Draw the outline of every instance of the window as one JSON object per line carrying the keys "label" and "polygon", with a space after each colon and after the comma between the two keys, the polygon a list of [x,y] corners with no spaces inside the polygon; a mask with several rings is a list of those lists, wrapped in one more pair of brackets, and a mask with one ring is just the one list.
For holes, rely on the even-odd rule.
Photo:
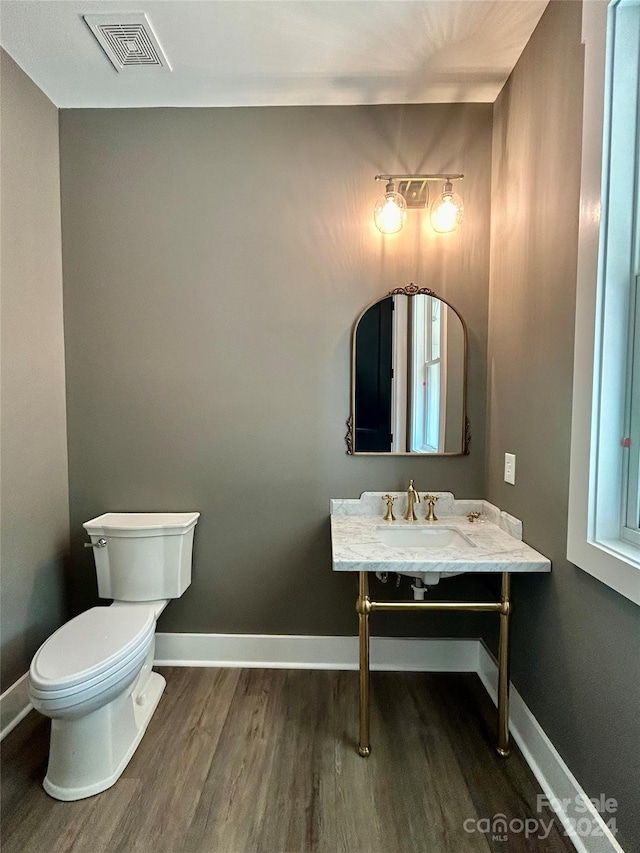
{"label": "window", "polygon": [[640,168],[638,157],[640,44],[640,0],[615,0],[608,6],[596,2],[583,4],[583,39],[585,43],[585,84],[580,225],[568,538],[567,555],[572,562],[635,602],[640,603],[640,333],[638,279]]}

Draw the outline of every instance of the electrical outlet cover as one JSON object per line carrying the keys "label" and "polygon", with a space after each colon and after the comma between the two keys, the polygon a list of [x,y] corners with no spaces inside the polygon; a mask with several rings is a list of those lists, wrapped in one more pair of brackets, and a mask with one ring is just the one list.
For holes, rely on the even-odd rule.
{"label": "electrical outlet cover", "polygon": [[505,453],[504,470],[504,481],[509,484],[515,485],[515,478],[516,456],[510,453]]}

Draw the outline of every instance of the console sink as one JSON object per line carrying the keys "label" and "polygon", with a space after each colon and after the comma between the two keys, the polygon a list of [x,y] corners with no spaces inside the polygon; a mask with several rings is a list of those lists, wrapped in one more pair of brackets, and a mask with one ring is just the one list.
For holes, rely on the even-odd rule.
{"label": "console sink", "polygon": [[[427,518],[414,521],[394,517],[393,510],[400,516],[413,517],[416,495],[411,481],[412,490],[403,495],[375,492],[363,492],[359,499],[332,499],[331,506],[332,567],[334,571],[358,572],[358,598],[360,698],[359,710],[360,728],[358,752],[363,758],[370,754],[370,714],[369,681],[371,645],[369,616],[377,611],[445,611],[483,611],[499,614],[500,628],[497,689],[498,721],[498,754],[504,757],[509,753],[508,673],[509,663],[510,575],[514,572],[550,572],[550,561],[523,542],[521,521],[485,501],[475,500],[457,501],[451,493],[427,493],[429,508]],[[426,596],[426,587],[433,587],[439,580],[464,573],[501,573],[501,596],[482,601],[436,600]],[[414,600],[379,599],[370,597],[369,576],[374,571],[384,583],[389,572],[414,578],[411,585]],[[438,518],[433,517],[433,504],[438,500]],[[383,505],[388,511],[383,517]]]}
{"label": "console sink", "polygon": [[[393,522],[383,521],[385,492],[367,492],[358,499],[334,499],[331,504],[332,563],[334,571],[397,573],[420,579],[427,583],[462,572],[550,572],[550,561],[522,541],[522,527],[519,521],[483,500],[457,501],[451,493],[438,493],[438,522],[406,522],[400,518]],[[394,508],[398,516],[403,516],[407,505],[406,496],[400,495]],[[481,512],[481,518],[472,522],[468,515]]]}
{"label": "console sink", "polygon": [[474,548],[475,544],[466,536],[455,528],[446,526],[430,527],[393,527],[389,525],[377,527],[377,534],[384,545],[396,549],[408,548],[413,549],[434,549],[441,550],[451,546],[459,548],[464,547]]}

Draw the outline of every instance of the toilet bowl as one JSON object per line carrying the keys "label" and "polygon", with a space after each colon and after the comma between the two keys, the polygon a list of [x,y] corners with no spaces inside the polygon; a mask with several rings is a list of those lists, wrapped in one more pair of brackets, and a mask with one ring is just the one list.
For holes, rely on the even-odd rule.
{"label": "toilet bowl", "polygon": [[152,672],[157,604],[138,604],[92,608],[66,623],[47,640],[35,655],[29,671],[29,693],[32,704],[39,712],[52,719],[51,743],[48,769],[43,785],[49,794],[60,800],[76,800],[98,793],[114,784],[122,773],[142,736],[164,689],[165,681],[158,673]]}
{"label": "toilet bowl", "polygon": [[110,607],[94,607],[66,623],[41,646],[32,660],[29,675],[29,693],[32,706],[52,720],[49,761],[43,788],[54,798],[67,801],[81,799],[104,791],[117,781],[137,748],[163,692],[166,680],[153,670],[156,620],[171,598],[179,598],[190,584],[193,534],[200,513],[107,513],[83,524],[91,538],[100,596],[114,599]]}

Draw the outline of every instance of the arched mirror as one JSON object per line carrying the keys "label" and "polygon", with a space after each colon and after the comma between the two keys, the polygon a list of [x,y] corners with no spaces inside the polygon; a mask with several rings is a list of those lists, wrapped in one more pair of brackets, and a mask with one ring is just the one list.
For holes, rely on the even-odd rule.
{"label": "arched mirror", "polygon": [[429,289],[409,285],[394,290],[387,296],[370,305],[355,322],[352,339],[351,408],[346,439],[348,454],[461,455],[468,453],[469,433],[466,411],[467,353],[467,333],[465,323],[456,309]]}

